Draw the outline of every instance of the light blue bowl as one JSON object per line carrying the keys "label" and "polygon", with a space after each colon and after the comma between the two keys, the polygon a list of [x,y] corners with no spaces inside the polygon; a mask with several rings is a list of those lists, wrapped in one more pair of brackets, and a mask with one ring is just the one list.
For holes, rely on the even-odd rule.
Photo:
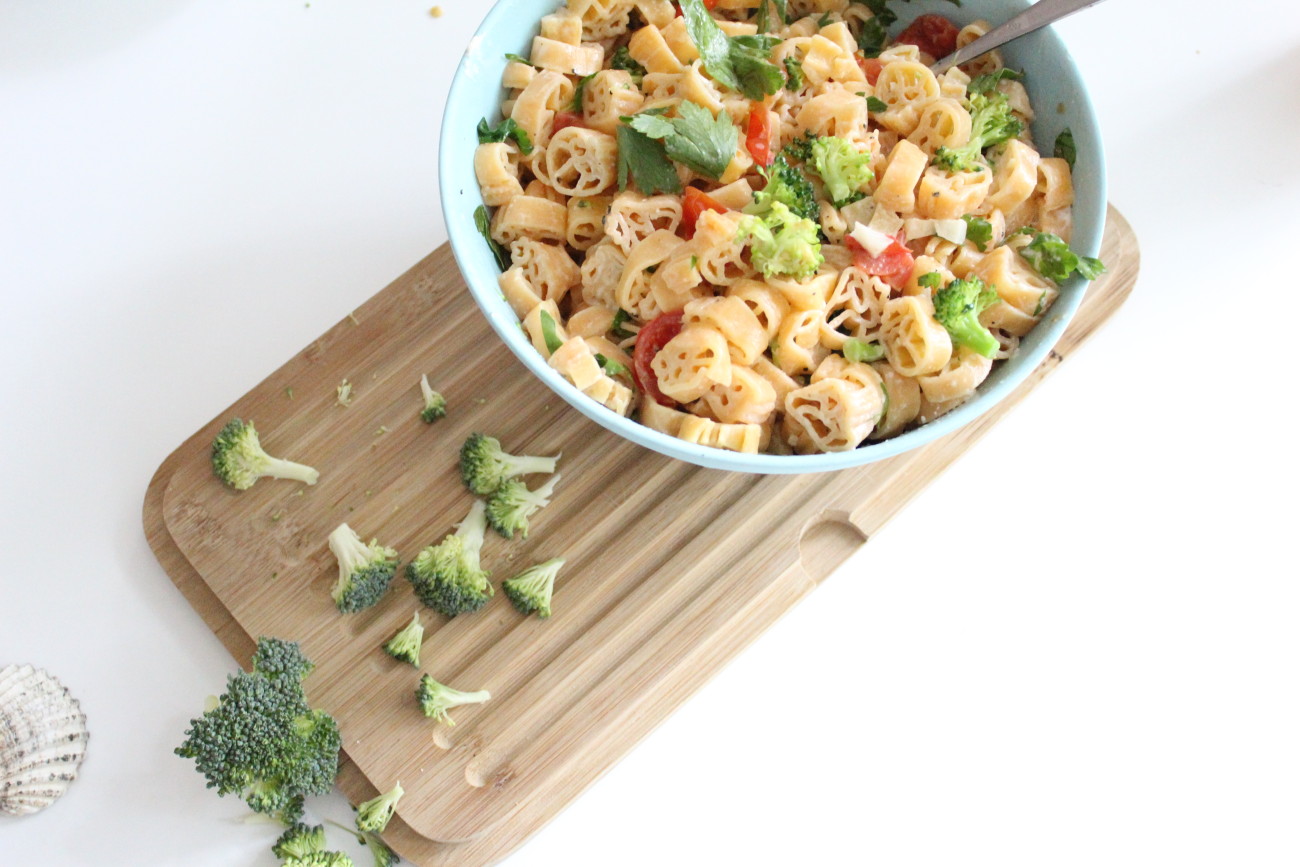
{"label": "light blue bowl", "polygon": [[[1061,336],[1084,296],[1088,284],[1077,276],[1065,284],[1049,315],[1022,341],[1017,356],[999,365],[970,402],[932,423],[886,441],[847,452],[792,456],[740,454],[691,444],[614,413],[581,393],[546,363],[530,343],[498,287],[499,269],[474,224],[473,213],[482,201],[473,170],[476,125],[482,117],[497,118],[503,94],[500,84],[506,53],[527,54],[541,17],[555,10],[559,0],[503,0],[493,8],[470,43],[453,82],[445,109],[439,164],[442,204],[452,247],[470,291],[497,333],[529,370],[580,412],[621,436],[666,455],[706,467],[754,473],[786,474],[828,471],[864,465],[925,445],[972,421],[1005,397],[1040,364]],[[1095,114],[1078,70],[1061,39],[1048,28],[1002,48],[1007,65],[1027,72],[1025,82],[1038,115],[1033,131],[1040,148],[1050,148],[1058,133],[1067,126],[1073,130],[1077,148],[1073,248],[1082,255],[1099,255],[1107,203],[1104,151]],[[938,12],[961,24],[982,18],[997,25],[1029,6],[1028,0],[965,0],[960,9],[943,0],[918,0],[909,4],[896,4],[901,18],[895,32],[920,13]]]}

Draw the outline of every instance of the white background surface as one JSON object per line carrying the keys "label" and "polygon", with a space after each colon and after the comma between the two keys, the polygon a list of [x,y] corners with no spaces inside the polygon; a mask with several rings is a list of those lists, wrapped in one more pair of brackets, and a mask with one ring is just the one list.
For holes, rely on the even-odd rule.
{"label": "white background surface", "polygon": [[[1092,85],[1108,145],[1112,198],[1138,229],[1145,259],[1137,293],[1111,324],[828,582],[514,858],[510,865],[1154,865],[1293,865],[1300,861],[1300,729],[1295,407],[1300,175],[1300,11],[1286,4],[1114,0],[1068,22],[1061,29]],[[459,54],[487,4],[448,3],[437,21],[418,0],[131,0],[10,0],[0,5],[0,361],[5,380],[0,445],[0,663],[31,662],[53,670],[81,697],[94,734],[81,781],[45,815],[0,822],[0,864],[270,866],[273,828],[241,824],[241,803],[209,794],[190,764],[170,755],[186,725],[234,664],[152,559],[139,526],[142,495],[155,466],[190,432],[445,239],[434,168],[441,103]],[[338,796],[316,803],[347,821]]]}

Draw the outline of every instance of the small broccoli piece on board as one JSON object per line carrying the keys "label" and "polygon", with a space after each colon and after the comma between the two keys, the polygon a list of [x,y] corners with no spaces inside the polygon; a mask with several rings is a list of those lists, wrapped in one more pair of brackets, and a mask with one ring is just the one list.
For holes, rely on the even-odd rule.
{"label": "small broccoli piece on board", "polygon": [[194,759],[197,769],[220,795],[236,794],[255,812],[267,814],[289,826],[301,818],[304,796],[328,794],[337,776],[341,740],[337,723],[327,712],[309,708],[300,679],[293,672],[310,670],[310,663],[286,643],[272,644],[273,639],[260,639],[255,660],[262,668],[230,675],[225,692],[201,717],[192,720],[184,741],[175,751],[178,756]]}
{"label": "small broccoli piece on board", "polygon": [[316,667],[305,655],[298,643],[270,637],[261,637],[258,642],[252,662],[254,672],[273,680],[284,677],[288,683],[301,683]]}
{"label": "small broccoli piece on board", "polygon": [[447,404],[445,398],[431,387],[427,374],[421,376],[420,388],[424,402],[424,407],[419,415],[425,423],[431,424],[446,416],[446,410]]}
{"label": "small broccoli piece on board", "polygon": [[416,697],[425,716],[452,726],[456,725],[448,714],[449,710],[464,705],[484,703],[490,699],[490,695],[487,691],[463,692],[446,686],[436,681],[430,675],[424,674],[416,691]]}
{"label": "small broccoli piece on board", "polygon": [[418,667],[420,663],[420,654],[424,632],[418,612],[416,612],[411,623],[396,634],[381,647],[392,658]]}
{"label": "small broccoli piece on board", "polygon": [[375,833],[364,833],[360,838],[371,854],[375,867],[392,867],[401,861],[396,853]]}
{"label": "small broccoli piece on board", "polygon": [[339,611],[343,613],[354,613],[370,608],[378,602],[388,589],[399,565],[398,554],[394,549],[383,547],[374,539],[367,545],[348,524],[343,523],[328,536],[328,546],[338,560],[339,577],[332,591],[332,596]]}
{"label": "small broccoli piece on board", "polygon": [[488,580],[489,574],[481,568],[480,555],[487,526],[484,502],[476,499],[468,514],[455,533],[446,537],[441,543],[425,548],[406,568],[407,577],[421,602],[448,617],[480,610],[495,591]]}
{"label": "small broccoli piece on board", "polygon": [[399,781],[391,790],[357,806],[356,827],[361,833],[382,833],[386,828],[394,813],[396,807],[404,793]]}
{"label": "small broccoli piece on board", "polygon": [[528,537],[530,517],[549,503],[560,477],[557,473],[535,491],[530,491],[525,483],[517,479],[508,479],[489,496],[486,505],[486,514],[489,525],[505,538],[512,539],[518,533],[523,539]]}
{"label": "small broccoli piece on board", "polygon": [[283,867],[355,867],[353,860],[344,853],[336,852],[315,852],[301,858],[290,859],[284,862]]}
{"label": "small broccoli piece on board", "polygon": [[313,485],[319,480],[319,472],[312,467],[272,457],[263,450],[253,422],[236,418],[228,422],[217,435],[212,444],[211,459],[214,473],[223,483],[236,490],[248,490],[261,478],[290,479]]}
{"label": "small broccoli piece on board", "polygon": [[475,432],[463,443],[460,454],[459,467],[462,480],[473,493],[480,495],[492,494],[507,478],[532,474],[553,474],[560,456],[550,457],[516,456],[505,453],[498,439]]}
{"label": "small broccoli piece on board", "polygon": [[302,823],[295,823],[286,830],[272,847],[273,852],[279,859],[300,859],[325,850],[326,842],[324,826],[308,826]]}
{"label": "small broccoli piece on board", "polygon": [[531,567],[515,577],[502,582],[503,592],[519,612],[526,615],[537,613],[540,618],[549,618],[551,614],[551,604],[555,579],[565,560],[557,558]]}

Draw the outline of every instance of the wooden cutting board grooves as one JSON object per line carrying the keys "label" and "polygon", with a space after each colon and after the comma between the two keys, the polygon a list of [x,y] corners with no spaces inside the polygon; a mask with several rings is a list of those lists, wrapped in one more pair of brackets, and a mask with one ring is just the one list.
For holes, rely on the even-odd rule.
{"label": "wooden cutting board grooves", "polygon": [[[1093,286],[1058,348],[1010,398],[969,426],[920,450],[841,474],[763,477],[712,471],[680,463],[621,440],[568,407],[522,367],[495,337],[467,293],[447,245],[437,250],[197,432],[166,460],[151,482],[145,504],[145,531],[164,569],[242,665],[251,656],[251,636],[272,635],[298,640],[319,667],[306,684],[313,702],[339,717],[349,759],[339,784],[355,803],[400,779],[407,792],[387,836],[399,854],[418,865],[488,865],[512,851],[588,786],[760,633],[822,580],[1033,388],[1122,304],[1136,280],[1139,256],[1132,229],[1112,208],[1102,255],[1112,270]],[[526,541],[487,540],[483,560],[496,582],[543,558],[565,556],[550,621],[518,616],[500,593],[482,612],[449,620],[422,608],[426,631],[422,670],[458,688],[491,690],[491,702],[454,711],[455,727],[435,726],[419,714],[412,694],[420,674],[377,649],[420,608],[404,578],[375,609],[351,617],[337,614],[328,594],[337,571],[325,538],[342,521],[411,557],[446,534],[472,502],[454,471],[458,445],[474,429],[492,433],[515,453],[563,454],[561,485]],[[267,451],[320,468],[322,481],[312,488],[270,480],[238,495],[214,482],[207,458],[215,431],[234,414],[255,420]],[[419,422],[419,377],[425,372],[449,400],[449,416],[431,427]],[[355,386],[351,407],[338,406],[335,389],[345,377]]]}

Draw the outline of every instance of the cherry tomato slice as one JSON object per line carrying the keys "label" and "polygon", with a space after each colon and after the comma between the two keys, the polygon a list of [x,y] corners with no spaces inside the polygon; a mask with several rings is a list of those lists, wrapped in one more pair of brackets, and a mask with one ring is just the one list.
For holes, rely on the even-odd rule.
{"label": "cherry tomato slice", "polygon": [[883,69],[883,62],[876,58],[857,57],[857,62],[866,77],[869,84],[874,87]]}
{"label": "cherry tomato slice", "polygon": [[687,240],[694,238],[697,221],[704,211],[714,211],[720,213],[726,213],[728,209],[706,194],[694,187],[688,186],[685,191],[683,203],[683,218],[681,226],[683,237]]}
{"label": "cherry tomato slice", "polygon": [[772,133],[770,121],[770,115],[766,108],[760,103],[754,103],[751,108],[748,124],[746,144],[747,149],[757,164],[765,167],[771,165],[774,159],[774,155],[772,151]]}
{"label": "cherry tomato slice", "polygon": [[584,116],[579,113],[565,111],[556,113],[553,124],[552,135],[556,134],[567,127],[587,127]]}
{"label": "cherry tomato slice", "polygon": [[956,25],[942,15],[934,14],[928,14],[917,17],[899,36],[894,42],[916,45],[919,49],[937,60],[947,56],[956,50],[959,30]]}
{"label": "cherry tomato slice", "polygon": [[[703,0],[704,9],[711,11],[715,9],[719,1],[720,0]],[[683,12],[679,3],[678,4],[674,4],[676,17],[683,17]]]}
{"label": "cherry tomato slice", "polygon": [[845,244],[854,256],[855,265],[869,275],[878,277],[896,290],[907,284],[913,272],[915,261],[912,252],[902,243],[901,234],[894,242],[877,256],[873,256],[852,237],[846,237]]}
{"label": "cherry tomato slice", "polygon": [[644,394],[666,407],[675,408],[677,403],[660,392],[656,376],[651,366],[653,359],[666,344],[682,330],[683,313],[679,311],[661,315],[645,325],[637,335],[633,356],[633,376],[638,386]]}

